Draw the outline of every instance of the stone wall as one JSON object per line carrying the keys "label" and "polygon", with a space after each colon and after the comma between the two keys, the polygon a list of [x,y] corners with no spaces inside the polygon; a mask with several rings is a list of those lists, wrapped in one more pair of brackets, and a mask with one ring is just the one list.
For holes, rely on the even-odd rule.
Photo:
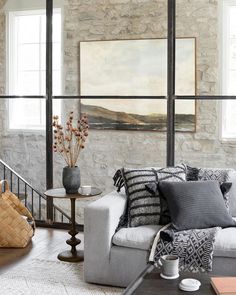
{"label": "stone wall", "polygon": [[[94,40],[162,38],[167,36],[167,0],[64,0],[64,89],[63,94],[74,95],[79,94],[79,41]],[[83,152],[79,163],[82,173],[82,183],[95,185],[101,187],[105,193],[113,189],[112,177],[117,168],[124,166],[140,167],[145,166],[164,166],[166,161],[166,133],[126,131],[101,131],[91,130],[87,147]],[[218,77],[219,73],[218,56],[218,0],[177,0],[177,37],[196,37],[197,43],[197,94],[211,95],[218,93]],[[196,133],[176,133],[176,162],[183,161],[193,165],[209,167],[236,167],[236,145],[232,143],[224,143],[219,140],[219,103],[215,101],[198,101],[196,105],[197,118]],[[45,187],[45,134],[9,134],[6,130],[6,115],[2,131],[0,156],[35,186],[43,191]],[[5,33],[0,31],[0,92],[6,80],[3,74],[5,69],[3,52],[5,40]],[[61,171],[64,163],[55,155],[55,186],[61,185]],[[73,108],[77,109],[78,104],[73,100],[63,104],[65,113]],[[4,14],[0,12],[0,29],[4,28]],[[5,112],[6,104],[1,103],[0,112]]]}

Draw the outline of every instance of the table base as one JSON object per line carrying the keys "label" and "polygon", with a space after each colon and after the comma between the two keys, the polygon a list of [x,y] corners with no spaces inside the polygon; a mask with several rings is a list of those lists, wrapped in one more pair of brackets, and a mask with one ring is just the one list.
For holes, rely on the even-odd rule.
{"label": "table base", "polygon": [[65,251],[64,251],[58,254],[57,258],[61,261],[72,262],[80,262],[84,261],[84,256],[83,251],[79,251],[73,252],[69,250]]}

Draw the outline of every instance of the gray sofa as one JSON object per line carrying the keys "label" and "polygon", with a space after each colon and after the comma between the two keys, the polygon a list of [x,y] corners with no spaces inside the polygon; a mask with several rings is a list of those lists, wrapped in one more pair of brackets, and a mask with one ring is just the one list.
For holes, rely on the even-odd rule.
{"label": "gray sofa", "polygon": [[[143,270],[147,263],[149,255],[149,251],[156,233],[161,227],[160,225],[148,225],[130,228],[123,228],[115,233],[119,220],[125,209],[126,203],[126,196],[124,190],[119,193],[113,191],[100,199],[92,203],[85,208],[85,220],[84,235],[85,239],[84,250],[84,277],[86,282],[125,287]],[[236,276],[236,228],[227,228],[222,230],[217,234],[216,238],[213,261],[213,273],[221,275],[231,275]],[[235,212],[236,196],[236,172],[231,170],[229,180],[233,183],[231,191],[230,202],[230,210],[232,215],[236,216]]]}

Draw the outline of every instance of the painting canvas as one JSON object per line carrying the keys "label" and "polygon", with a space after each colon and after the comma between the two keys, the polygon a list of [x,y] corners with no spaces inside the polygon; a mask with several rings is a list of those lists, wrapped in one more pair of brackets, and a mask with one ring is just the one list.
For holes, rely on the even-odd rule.
{"label": "painting canvas", "polygon": [[[80,42],[80,95],[107,96],[112,95],[135,96],[167,96],[167,39],[146,39],[144,40],[130,40],[100,41]],[[98,99],[81,99],[81,111],[88,114],[91,128],[98,129],[141,130],[166,131],[166,99]],[[195,38],[180,38],[176,40],[176,94],[181,95],[195,95]],[[195,131],[195,101],[178,100],[176,103],[176,122],[175,126],[177,131]]]}

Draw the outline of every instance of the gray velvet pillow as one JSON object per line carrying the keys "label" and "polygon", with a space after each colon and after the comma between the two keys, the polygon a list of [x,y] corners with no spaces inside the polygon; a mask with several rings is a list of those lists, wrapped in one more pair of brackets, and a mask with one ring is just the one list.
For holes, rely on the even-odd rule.
{"label": "gray velvet pillow", "polygon": [[172,222],[174,227],[178,230],[198,229],[218,226],[223,228],[227,227],[236,226],[236,223],[229,214],[226,208],[222,195],[218,181],[190,181],[188,182],[160,182],[158,188],[161,194],[166,198],[170,212]]}

